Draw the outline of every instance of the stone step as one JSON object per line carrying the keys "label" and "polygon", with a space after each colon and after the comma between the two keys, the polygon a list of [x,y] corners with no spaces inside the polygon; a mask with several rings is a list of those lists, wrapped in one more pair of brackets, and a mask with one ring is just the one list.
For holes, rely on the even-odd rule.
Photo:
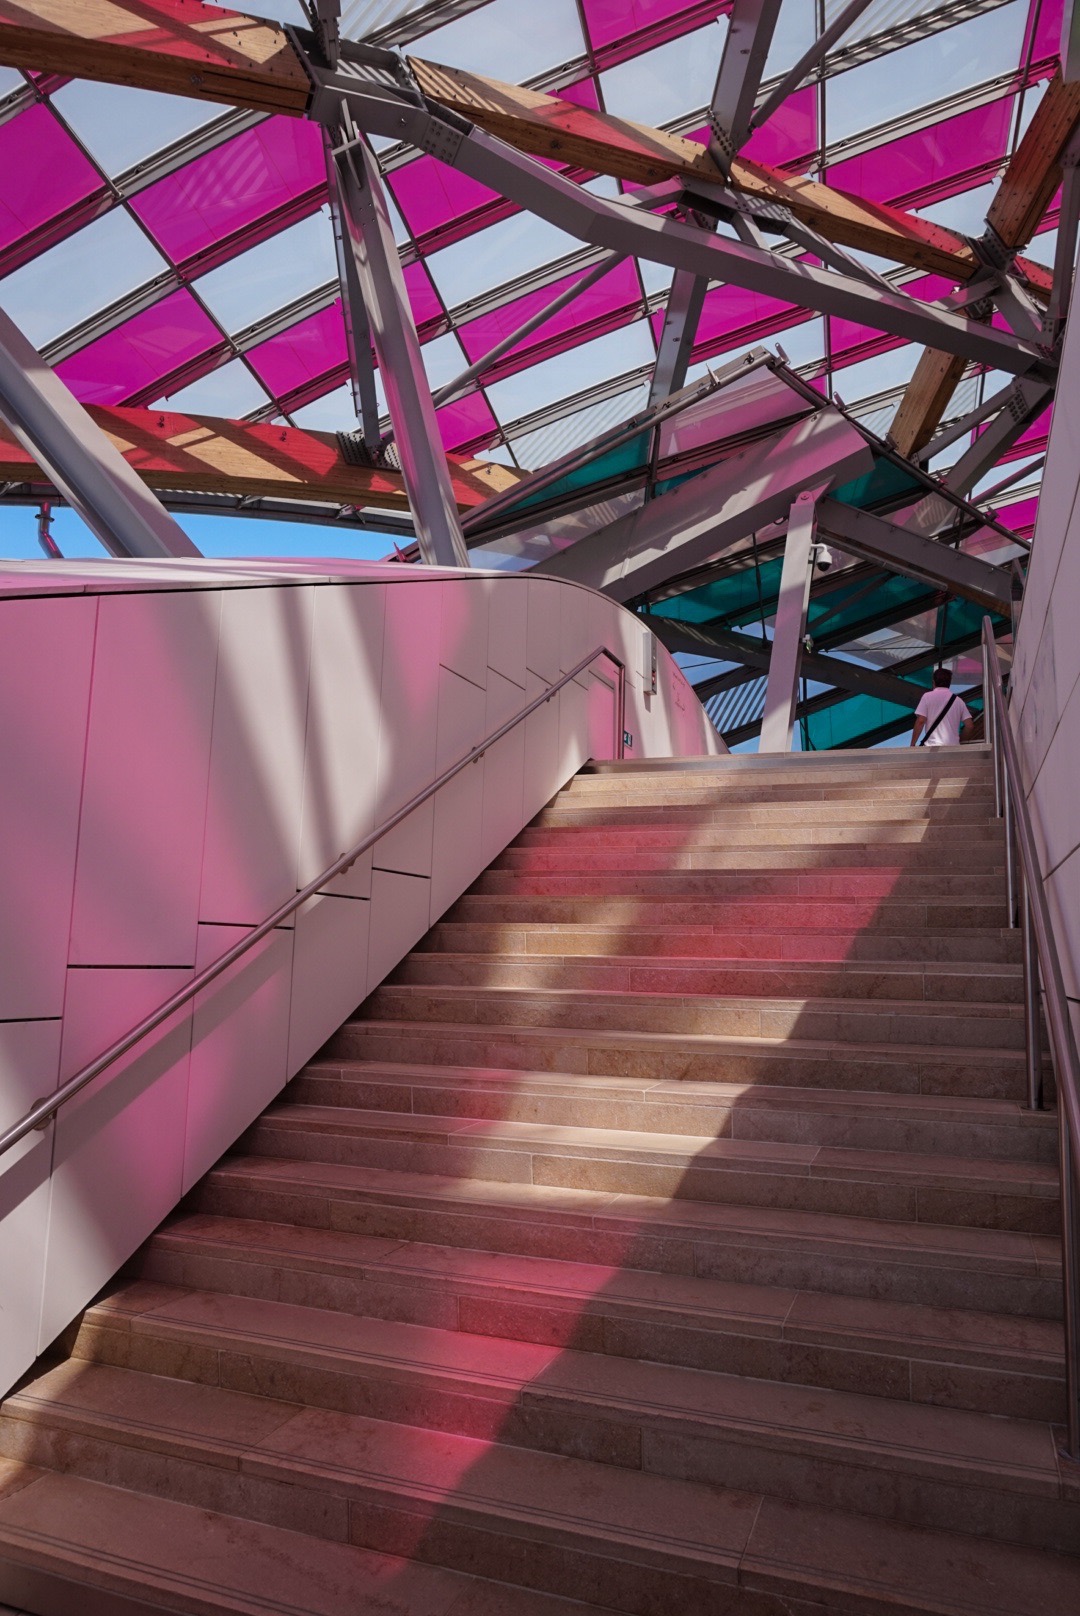
{"label": "stone step", "polygon": [[879,849],[864,843],[781,847],[741,846],[727,841],[711,843],[680,838],[656,845],[628,844],[628,839],[616,826],[610,835],[549,835],[544,839],[512,844],[488,866],[492,871],[516,870],[549,873],[578,870],[665,872],[682,869],[730,872],[745,879],[768,879],[777,875],[784,880],[809,876],[851,875],[885,883],[914,874],[932,880],[964,873],[1004,880],[1003,848],[990,842],[974,844],[958,859],[954,846],[920,843],[909,846],[893,843]]}
{"label": "stone step", "polygon": [[640,927],[604,924],[606,910],[593,923],[488,924],[481,921],[439,921],[417,945],[417,951],[461,953],[613,957],[650,955],[655,959],[792,961],[898,961],[974,965],[981,963],[1018,965],[1022,963],[1020,930],[1004,928],[952,928],[928,934],[912,930],[896,932],[873,930],[852,935],[848,929],[786,931],[782,928],[739,930],[717,925]]}
{"label": "stone step", "polygon": [[546,807],[555,812],[585,808],[621,813],[660,805],[754,815],[773,811],[781,803],[799,815],[805,810],[827,806],[842,817],[861,817],[864,810],[888,807],[903,813],[910,809],[951,810],[963,808],[963,817],[996,815],[994,792],[991,787],[875,787],[778,789],[763,793],[755,789],[672,780],[657,786],[622,784],[577,788],[574,782],[561,790]]}
{"label": "stone step", "polygon": [[497,1025],[723,1036],[773,1040],[792,1039],[849,1046],[861,1044],[937,1045],[966,1050],[1021,1050],[1024,1045],[1024,1006],[983,1000],[965,1002],[804,998],[708,997],[673,993],[602,992],[569,988],[469,987],[383,984],[366,1000],[359,1013],[362,1018],[469,1023],[477,1027]]}
{"label": "stone step", "polygon": [[1080,1494],[1062,1473],[1052,1426],[1046,1423],[782,1383],[351,1315],[254,1298],[137,1284],[84,1313],[72,1351],[75,1358],[336,1411],[606,1464],[620,1469],[760,1493],[815,1508],[826,1507],[912,1526],[969,1534],[969,1541],[991,1539],[1075,1554],[1080,1528]]}
{"label": "stone step", "polygon": [[435,1174],[744,1205],[753,1205],[906,1222],[960,1225],[1053,1236],[1058,1228],[1058,1179],[1053,1165],[769,1141],[651,1133],[500,1120],[442,1117],[284,1102],[268,1109],[242,1137],[237,1148],[255,1154],[430,1172]]}
{"label": "stone step", "polygon": [[726,897],[721,900],[703,897],[611,896],[600,902],[594,897],[466,894],[448,909],[444,918],[453,921],[478,921],[503,924],[530,923],[596,924],[599,910],[606,925],[636,924],[650,927],[708,925],[718,929],[721,918],[733,930],[845,930],[852,936],[873,929],[927,932],[955,929],[1002,928],[1006,921],[1004,892],[994,898],[899,899],[820,897]]}
{"label": "stone step", "polygon": [[[745,1490],[709,1486],[446,1432],[435,1433],[355,1414],[335,1416],[194,1382],[164,1381],[108,1366],[79,1366],[47,1374],[21,1395],[9,1418],[28,1451],[79,1440],[83,1470],[136,1468],[145,1489],[129,1511],[125,1492],[79,1474],[61,1477],[35,1472],[0,1504],[0,1553],[43,1561],[50,1517],[73,1522],[69,1554],[122,1592],[142,1553],[148,1559],[148,1580],[176,1609],[287,1609],[303,1616],[344,1616],[378,1608],[396,1616],[570,1616],[614,1608],[631,1616],[716,1616],[720,1610],[750,1616],[808,1616],[835,1596],[846,1607],[872,1565],[875,1601],[911,1616],[1043,1616],[1080,1599],[1080,1567],[1073,1558],[986,1542],[973,1565],[970,1538],[802,1506]],[[188,1488],[227,1495],[235,1513],[214,1533],[210,1512],[171,1500],[166,1447]],[[274,1494],[291,1496],[304,1516],[323,1514],[304,1534],[262,1520]],[[210,1593],[197,1571],[213,1568],[228,1605],[187,1603]],[[113,1539],[105,1530],[114,1511],[124,1523]],[[495,1578],[515,1574],[517,1589]]]}
{"label": "stone step", "polygon": [[226,1158],[193,1190],[187,1205],[202,1212],[344,1230],[396,1240],[415,1240],[525,1256],[537,1256],[858,1297],[1046,1319],[1061,1318],[1060,1247],[1055,1238],[959,1226],[887,1223],[871,1219],[610,1193],[303,1160],[251,1156]]}
{"label": "stone step", "polygon": [[807,753],[770,754],[736,753],[715,757],[590,760],[579,772],[581,778],[629,779],[643,777],[662,778],[668,774],[729,779],[745,777],[765,792],[771,783],[807,778],[856,777],[870,782],[917,776],[933,779],[943,776],[992,779],[990,750],[981,744],[956,748],[906,748],[841,749]]}
{"label": "stone step", "polygon": [[774,1088],[742,1084],[634,1081],[623,1078],[436,1065],[317,1061],[310,1063],[290,1084],[287,1097],[300,1103],[425,1115],[455,1116],[683,1134],[905,1151],[1056,1163],[1057,1121],[1054,1112],[1032,1112],[1011,1101]]}
{"label": "stone step", "polygon": [[462,1249],[450,1244],[384,1240],[341,1231],[188,1212],[154,1235],[138,1261],[138,1277],[193,1289],[244,1295],[488,1336],[563,1346],[599,1353],[1036,1420],[1064,1419],[1063,1331],[1059,1323],[681,1275],[647,1273],[614,1265]]}
{"label": "stone step", "polygon": [[[126,1468],[138,1484],[121,1486],[0,1460],[0,1577],[21,1605],[55,1616],[155,1616],[166,1610],[193,1616],[356,1616],[359,1611],[398,1616],[594,1616],[602,1608],[374,1550],[350,1540],[352,1507],[347,1497],[328,1505],[288,1484],[241,1475],[224,1441],[211,1450],[205,1442],[199,1461],[161,1460],[128,1447]],[[204,1494],[231,1495],[237,1514],[175,1500],[170,1494],[172,1477],[180,1489],[193,1475]],[[301,1531],[291,1509],[303,1502],[317,1521]],[[89,1439],[78,1449],[83,1469],[91,1468]],[[117,1444],[101,1442],[102,1456],[118,1457]],[[155,1442],[160,1432],[149,1420],[146,1440]],[[1025,1562],[1023,1551],[1013,1551],[1017,1574]],[[217,1403],[213,1414],[225,1421],[224,1405]]]}
{"label": "stone step", "polygon": [[629,793],[658,797],[671,791],[697,792],[703,797],[722,797],[728,801],[853,800],[929,799],[941,800],[959,797],[987,802],[993,811],[994,791],[991,771],[968,773],[945,770],[935,776],[908,771],[883,779],[863,771],[808,771],[792,777],[779,774],[770,779],[741,775],[726,769],[713,771],[674,770],[620,774],[578,773],[559,791],[559,799],[578,798],[585,799]]}
{"label": "stone step", "polygon": [[683,801],[676,797],[664,802],[651,794],[639,803],[620,800],[607,804],[557,798],[534,817],[532,826],[605,825],[615,820],[625,825],[669,823],[688,828],[707,823],[716,831],[722,828],[734,831],[779,828],[804,833],[812,827],[844,828],[859,826],[870,828],[898,826],[913,827],[970,828],[976,833],[1000,838],[1003,828],[984,802],[906,800],[833,803],[827,800],[770,804],[768,800],[730,806],[720,802]]}
{"label": "stone step", "polygon": [[1023,998],[1022,966],[1010,964],[957,965],[913,960],[906,962],[730,962],[671,960],[660,962],[651,954],[621,956],[617,961],[605,956],[514,953],[503,948],[498,955],[425,950],[407,955],[388,980],[393,984],[490,988],[559,989],[651,995],[693,995],[784,998],[928,1001],[1021,1003]]}
{"label": "stone step", "polygon": [[687,820],[673,809],[650,818],[613,813],[598,816],[597,822],[532,823],[521,832],[514,845],[520,848],[561,846],[662,847],[700,848],[718,846],[760,854],[796,850],[804,862],[820,849],[845,849],[850,856],[863,849],[881,860],[886,850],[904,849],[905,857],[928,857],[935,853],[961,855],[963,867],[980,854],[1000,863],[1003,858],[1003,834],[1000,821],[979,819],[961,827],[923,821],[894,820],[875,823],[850,823],[833,816],[818,824],[791,825],[785,818],[764,826],[722,824],[709,813]]}
{"label": "stone step", "polygon": [[799,1038],[773,1039],[664,1033],[637,1033],[532,1025],[475,1025],[455,1021],[433,1022],[366,1018],[347,1021],[322,1049],[326,1058],[547,1070],[662,1080],[718,1081],[769,1086],[983,1097],[1021,1101],[1026,1092],[1023,1054],[1018,1050],[965,1049],[939,1045],[891,1046],[887,1044],[848,1046]]}
{"label": "stone step", "polygon": [[[901,900],[980,899],[1003,902],[1004,884],[996,870],[981,874],[904,873],[886,869],[879,872],[770,872],[766,874],[699,869],[642,871],[634,868],[630,858],[622,869],[577,868],[555,870],[489,869],[469,888],[471,893],[490,894],[599,897],[635,895],[666,897],[774,897],[816,899]],[[591,861],[579,856],[582,866]]]}

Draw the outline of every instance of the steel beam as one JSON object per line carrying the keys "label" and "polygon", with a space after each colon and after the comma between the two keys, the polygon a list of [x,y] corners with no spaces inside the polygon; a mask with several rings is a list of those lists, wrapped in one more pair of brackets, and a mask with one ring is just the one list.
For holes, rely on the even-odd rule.
{"label": "steel beam", "polygon": [[821,62],[833,45],[855,22],[871,3],[871,0],[850,0],[848,4],[825,29],[770,93],[759,109],[753,114],[748,127],[748,133],[764,124],[791,94],[799,88],[809,73]]}
{"label": "steel beam", "polygon": [[970,599],[993,612],[1011,611],[1011,586],[1008,572],[919,533],[900,527],[866,511],[825,498],[818,507],[818,520],[821,530],[832,537],[845,552],[878,563],[888,569]]}
{"label": "steel beam", "polygon": [[454,114],[434,115],[383,87],[341,74],[324,75],[325,88],[315,95],[314,114],[334,117],[343,98],[360,126],[378,134],[408,136],[424,149],[578,239],[628,255],[638,255],[711,280],[726,281],[802,307],[846,318],[1019,375],[1049,363],[1040,346],[974,323],[949,309],[865,284],[851,277],[696,229],[668,215],[653,215],[588,191]]}
{"label": "steel beam", "polygon": [[352,254],[364,304],[367,309],[421,554],[427,564],[460,567],[469,565],[444,452],[376,160],[366,142],[355,137],[347,123],[342,127],[343,142],[334,153],[347,250]]}
{"label": "steel beam", "polygon": [[706,278],[681,270],[675,273],[665,311],[649,395],[649,406],[655,405],[684,386],[699,319],[708,285]]}
{"label": "steel beam", "polygon": [[780,12],[781,0],[734,0],[709,114],[711,134],[710,152],[724,168],[749,137],[755,103]]}
{"label": "steel beam", "polygon": [[804,488],[861,475],[872,467],[872,457],[863,437],[833,410],[825,408],[693,477],[676,488],[583,539],[534,569],[538,573],[584,583],[621,601],[631,600],[693,566],[717,557],[768,523],[786,518],[793,500]]}
{"label": "steel beam", "polygon": [[0,413],[18,442],[46,474],[112,556],[161,558],[200,555],[199,551],[54,372],[48,366],[6,313],[0,308]]}
{"label": "steel beam", "polygon": [[[1015,383],[1002,407],[945,475],[942,486],[957,496],[966,497],[977,483],[985,477],[1053,398],[1053,391],[1050,387],[1022,379]],[[902,525],[906,530],[927,533],[939,531],[957,515],[956,506],[941,495],[931,494],[904,514]]]}
{"label": "steel beam", "polygon": [[[770,642],[708,624],[700,625],[648,613],[645,619],[661,641],[673,653],[704,656],[741,663],[747,669],[754,670],[752,677],[769,671],[771,656]],[[924,692],[891,673],[858,664],[839,657],[803,651],[801,671],[809,680],[851,693],[864,694],[914,709]],[[704,682],[701,688],[706,696],[729,686],[723,682],[725,675]]]}
{"label": "steel beam", "polygon": [[337,168],[330,133],[323,130],[328,183],[328,193],[339,278],[339,283],[349,365],[349,377],[355,412],[364,442],[373,450],[381,440],[380,417],[372,356],[372,332],[353,253],[343,219]]}
{"label": "steel beam", "polygon": [[789,517],[778,601],[774,621],[774,628],[759,746],[760,752],[790,752],[812,576],[817,503],[822,489],[805,489],[796,498]]}

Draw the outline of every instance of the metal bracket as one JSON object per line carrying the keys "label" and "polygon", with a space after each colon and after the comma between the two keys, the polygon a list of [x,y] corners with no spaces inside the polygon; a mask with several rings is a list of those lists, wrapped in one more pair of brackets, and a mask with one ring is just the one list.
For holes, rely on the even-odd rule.
{"label": "metal bracket", "polygon": [[431,115],[427,121],[426,126],[415,142],[421,150],[450,166],[454,166],[463,143],[471,127],[458,128],[446,121],[442,116]]}
{"label": "metal bracket", "polygon": [[400,458],[395,442],[374,446],[369,446],[359,432],[336,432],[335,436],[341,457],[347,465],[365,469],[380,469],[401,472]]}

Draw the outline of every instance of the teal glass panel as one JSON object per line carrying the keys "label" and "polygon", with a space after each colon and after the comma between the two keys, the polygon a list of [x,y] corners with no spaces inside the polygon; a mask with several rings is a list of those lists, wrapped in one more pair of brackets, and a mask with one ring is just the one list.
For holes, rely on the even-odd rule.
{"label": "teal glass panel", "polygon": [[565,494],[598,485],[620,476],[626,476],[645,468],[649,457],[651,433],[646,431],[582,466],[576,468],[543,489],[512,506],[514,512],[530,510],[550,502]]}

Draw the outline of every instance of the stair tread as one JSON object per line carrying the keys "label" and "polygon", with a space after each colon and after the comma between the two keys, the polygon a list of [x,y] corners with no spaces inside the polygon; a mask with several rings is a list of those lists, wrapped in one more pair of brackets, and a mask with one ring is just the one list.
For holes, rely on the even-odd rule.
{"label": "stair tread", "polygon": [[[1022,964],[1009,962],[891,961],[842,960],[726,960],[710,956],[706,961],[692,956],[683,961],[669,955],[660,959],[654,954],[623,954],[618,957],[618,966],[660,972],[678,969],[694,970],[703,973],[728,969],[763,975],[804,971],[824,976],[842,971],[846,974],[870,976],[908,976],[922,974],[933,977],[969,976],[975,978],[1023,979]],[[565,962],[577,965],[608,964],[612,956],[581,954],[563,955],[530,953],[507,949],[500,951],[500,961],[508,964],[554,965]],[[475,951],[442,949],[413,950],[405,959],[442,960],[451,964],[459,960],[488,962],[490,955]],[[966,998],[957,1003],[978,1005],[979,1001]]]}
{"label": "stair tread", "polygon": [[758,1083],[657,1079],[510,1068],[501,1069],[449,1063],[398,1062],[325,1057],[316,1057],[303,1070],[303,1075],[383,1079],[412,1087],[512,1090],[516,1093],[535,1088],[570,1098],[580,1093],[697,1105],[704,1101],[783,1110],[839,1111],[858,1113],[998,1122],[1056,1132],[1056,1112],[1030,1110],[1019,1100],[974,1096],[924,1095],[820,1088],[772,1087]]}
{"label": "stair tread", "polygon": [[997,1186],[1011,1193],[1057,1194],[1057,1169],[1047,1164],[893,1151],[876,1151],[824,1145],[735,1139],[705,1135],[657,1134],[650,1131],[444,1116],[340,1106],[307,1105],[286,1100],[268,1108],[259,1124],[287,1129],[314,1129],[339,1133],[388,1134],[409,1138],[433,1137],[456,1140],[465,1145],[479,1140],[489,1149],[496,1141],[507,1147],[547,1146],[575,1154],[614,1153],[618,1159],[637,1160],[660,1157],[695,1166],[729,1164],[742,1170],[764,1169],[799,1174],[863,1177],[894,1177],[928,1184],[960,1180]]}
{"label": "stair tread", "polygon": [[[766,1050],[781,1057],[799,1058],[809,1055],[837,1058],[837,1041],[712,1033],[645,1031],[624,1032],[611,1029],[493,1023],[479,1026],[462,1021],[412,1021],[398,1017],[371,1015],[345,1023],[347,1029],[469,1036],[477,1033],[521,1035],[564,1043],[568,1040],[599,1040],[610,1046],[647,1044],[659,1048],[709,1048],[756,1053]],[[866,1040],[843,1051],[861,1062],[871,1060],[895,1063],[970,1060],[1023,1062],[1023,1052],[1012,1048],[942,1046]]]}
{"label": "stair tread", "polygon": [[71,1475],[44,1471],[25,1475],[25,1485],[0,1500],[0,1554],[5,1562],[78,1582],[113,1597],[147,1601],[145,1608],[217,1616],[356,1616],[359,1610],[384,1611],[386,1616],[588,1616],[600,1608],[322,1537],[313,1555],[311,1536],[278,1523],[270,1525]]}
{"label": "stair tread", "polygon": [[730,1436],[777,1449],[1007,1492],[1057,1499],[1060,1494],[1059,1462],[1050,1424],[740,1376],[351,1315],[217,1292],[176,1289],[171,1300],[159,1285],[151,1307],[124,1318],[132,1336],[158,1336],[193,1345],[217,1346],[230,1355],[293,1356],[304,1363],[429,1384],[460,1387],[462,1393],[533,1408],[570,1406],[609,1419],[622,1416],[657,1429]]}
{"label": "stair tread", "polygon": [[1018,1273],[1034,1273],[1040,1266],[1053,1268],[1060,1258],[1055,1238],[1013,1231],[962,1226],[888,1222],[841,1214],[661,1198],[576,1187],[471,1179],[364,1165],[289,1158],[241,1155],[228,1157],[212,1170],[211,1178],[235,1178],[251,1185],[317,1189],[330,1195],[386,1196],[418,1205],[433,1203],[450,1208],[497,1208],[516,1213],[540,1211],[548,1219],[621,1232],[645,1229],[668,1233],[685,1232],[727,1240],[737,1235],[773,1242],[780,1240],[820,1251],[840,1243],[862,1244],[882,1255],[891,1254],[913,1259],[989,1264]]}
{"label": "stair tread", "polygon": [[851,1297],[786,1287],[751,1284],[533,1256],[521,1256],[415,1241],[396,1242],[341,1231],[187,1212],[158,1233],[155,1244],[177,1252],[224,1251],[237,1261],[264,1259],[305,1264],[320,1271],[372,1271],[377,1277],[391,1274],[453,1286],[536,1297],[595,1312],[629,1310],[658,1319],[676,1318],[697,1328],[737,1328],[798,1341],[870,1343],[920,1355],[933,1351],[992,1366],[1057,1373],[1063,1361],[1063,1327],[1052,1321]]}
{"label": "stair tread", "polygon": [[[799,1586],[812,1578],[821,1590],[869,1586],[891,1606],[967,1616],[1031,1616],[1071,1608],[1080,1597],[1080,1561],[987,1542],[974,1557],[969,1539],[688,1482],[350,1415],[279,1407],[276,1427],[250,1445],[243,1440],[259,1399],[209,1388],[155,1383],[122,1370],[94,1370],[75,1383],[47,1377],[37,1394],[97,1427],[157,1437],[160,1428],[190,1433],[189,1446],[198,1451],[210,1433],[236,1430],[240,1469],[356,1498],[389,1494],[421,1516],[500,1526],[529,1539],[590,1549],[633,1566],[673,1564],[722,1584]],[[233,1593],[269,1600],[258,1609],[353,1616],[368,1591],[393,1595],[387,1616],[568,1616],[584,1608],[574,1602],[488,1582],[323,1540],[317,1568],[303,1552],[311,1543],[299,1534],[233,1517],[223,1521],[187,1505],[127,1493],[83,1478],[39,1475],[0,1504],[0,1540],[6,1548],[62,1562],[50,1524],[63,1519],[71,1544],[65,1555],[93,1568],[119,1590],[143,1560],[150,1577],[183,1598],[199,1573],[204,1595],[208,1569]]]}

